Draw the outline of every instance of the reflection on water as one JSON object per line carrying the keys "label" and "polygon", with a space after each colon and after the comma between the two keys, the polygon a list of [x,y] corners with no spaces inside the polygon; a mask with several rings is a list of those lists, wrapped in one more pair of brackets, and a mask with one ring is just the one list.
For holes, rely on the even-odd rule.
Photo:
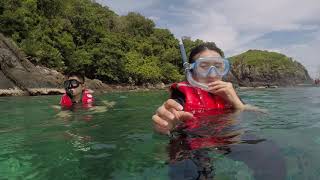
{"label": "reflection on water", "polygon": [[182,124],[179,130],[175,132],[171,139],[168,147],[168,151],[170,160],[169,167],[169,173],[170,179],[212,179],[215,175],[215,156],[222,155],[234,160],[243,162],[252,170],[251,175],[247,175],[247,178],[264,179],[285,179],[286,173],[285,162],[276,144],[268,140],[260,138],[244,126],[240,119],[244,117],[243,113],[251,113],[249,112],[236,112],[214,111],[202,112],[197,114],[191,119]]}

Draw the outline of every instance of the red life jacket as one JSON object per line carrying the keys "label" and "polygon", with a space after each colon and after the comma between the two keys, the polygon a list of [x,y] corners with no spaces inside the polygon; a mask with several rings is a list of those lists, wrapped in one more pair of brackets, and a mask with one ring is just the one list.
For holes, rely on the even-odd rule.
{"label": "red life jacket", "polygon": [[[176,83],[171,86],[171,90],[177,90],[184,94],[185,99],[184,110],[193,114],[193,118],[185,122],[176,128],[182,128],[188,131],[196,130],[204,126],[211,126],[213,122],[213,124],[217,125],[213,128],[215,132],[219,132],[226,126],[224,121],[220,121],[218,118],[213,118],[215,115],[224,114],[228,111],[225,110],[231,109],[232,106],[228,104],[220,97],[212,94],[199,88],[191,86],[188,82],[179,82],[181,83]],[[207,137],[205,138],[187,138],[186,143],[190,149],[196,149],[213,146],[218,146],[222,144],[227,140],[214,137]]]}
{"label": "red life jacket", "polygon": [[171,87],[171,90],[176,89],[182,93],[184,94],[185,98],[184,111],[190,112],[193,113],[199,113],[208,111],[213,110],[218,110],[229,109],[231,106],[225,103],[225,101],[220,97],[212,94],[199,88],[191,86],[188,82],[182,82],[178,83],[174,83]]}
{"label": "red life jacket", "polygon": [[[94,101],[94,99],[92,95],[88,90],[84,90],[82,93],[82,103],[83,107],[88,108],[92,107],[92,105]],[[61,98],[60,103],[61,106],[69,107],[73,105],[73,103],[70,97],[65,93]]]}

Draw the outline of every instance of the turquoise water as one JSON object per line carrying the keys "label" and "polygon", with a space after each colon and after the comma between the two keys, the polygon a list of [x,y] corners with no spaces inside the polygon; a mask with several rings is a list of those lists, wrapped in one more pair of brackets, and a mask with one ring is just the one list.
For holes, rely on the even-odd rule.
{"label": "turquoise water", "polygon": [[[0,179],[152,179],[169,179],[168,173],[171,169],[168,151],[169,137],[154,134],[152,130],[151,116],[159,105],[168,97],[167,92],[163,91],[150,92],[110,93],[97,96],[99,100],[114,101],[116,104],[105,112],[94,112],[82,109],[76,109],[72,111],[67,111],[69,115],[62,117],[57,115],[60,111],[50,106],[59,102],[59,96],[23,97],[0,97]],[[239,114],[237,121],[239,121],[243,130],[264,139],[270,140],[277,149],[276,153],[284,160],[286,168],[286,179],[319,179],[320,169],[318,165],[320,161],[320,102],[320,88],[311,88],[288,88],[253,90],[240,91],[240,95],[244,101],[268,110],[267,114],[248,112]],[[206,150],[213,165],[216,179],[253,179],[253,171],[246,162],[236,160],[210,150]],[[237,156],[244,156],[239,152]],[[264,168],[268,168],[267,164]]]}

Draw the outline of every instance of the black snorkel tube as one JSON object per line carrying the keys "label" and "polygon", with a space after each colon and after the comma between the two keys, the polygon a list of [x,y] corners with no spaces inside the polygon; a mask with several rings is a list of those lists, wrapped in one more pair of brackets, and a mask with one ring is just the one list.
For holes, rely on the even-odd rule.
{"label": "black snorkel tube", "polygon": [[64,82],[64,86],[66,93],[70,98],[71,99],[73,99],[73,95],[71,83],[68,79],[67,81]]}
{"label": "black snorkel tube", "polygon": [[73,94],[72,90],[68,88],[67,90],[66,88],[66,94],[71,98],[69,99],[73,99]]}
{"label": "black snorkel tube", "polygon": [[187,58],[186,53],[182,39],[179,39],[179,46],[182,59],[183,63],[183,68],[184,68],[187,81],[193,86],[198,87],[206,91],[208,91],[208,86],[198,82],[193,79],[191,70],[192,70],[191,64],[189,64]]}

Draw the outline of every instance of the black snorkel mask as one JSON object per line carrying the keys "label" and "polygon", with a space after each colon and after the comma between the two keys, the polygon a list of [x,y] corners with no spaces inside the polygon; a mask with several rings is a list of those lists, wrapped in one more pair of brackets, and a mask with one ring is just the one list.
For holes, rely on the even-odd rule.
{"label": "black snorkel mask", "polygon": [[64,83],[64,87],[67,95],[72,99],[73,97],[73,93],[72,89],[79,88],[77,87],[81,86],[79,85],[84,83],[77,81],[79,80],[73,79],[69,79],[71,80],[66,80]]}

